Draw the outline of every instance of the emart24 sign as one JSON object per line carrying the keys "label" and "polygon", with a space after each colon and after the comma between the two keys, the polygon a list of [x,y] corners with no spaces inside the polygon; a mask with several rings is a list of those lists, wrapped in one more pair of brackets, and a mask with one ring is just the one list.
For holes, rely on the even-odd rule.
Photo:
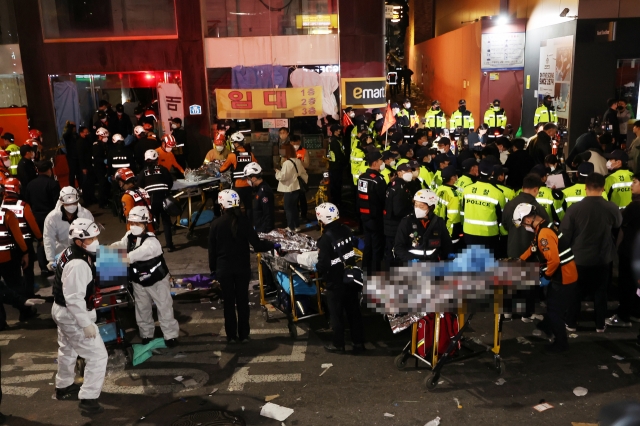
{"label": "emart24 sign", "polygon": [[350,106],[356,108],[373,108],[386,106],[386,77],[374,77],[372,78],[345,78],[341,79],[342,105],[344,107]]}

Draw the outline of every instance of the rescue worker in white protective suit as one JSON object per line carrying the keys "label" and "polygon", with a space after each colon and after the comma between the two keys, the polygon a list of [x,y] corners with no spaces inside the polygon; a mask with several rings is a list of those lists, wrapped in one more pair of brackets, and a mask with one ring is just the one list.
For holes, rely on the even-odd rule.
{"label": "rescue worker in white protective suit", "polygon": [[120,241],[113,243],[110,247],[121,248],[126,248],[129,267],[129,280],[133,282],[136,318],[143,344],[147,344],[154,338],[155,324],[152,312],[154,302],[156,306],[160,325],[167,347],[174,347],[178,344],[179,324],[174,317],[173,304],[170,292],[169,271],[163,256],[163,251],[160,243],[153,232],[147,232],[147,224],[151,221],[149,210],[144,206],[136,206],[130,210],[127,219],[130,229]]}
{"label": "rescue worker in white protective suit", "polygon": [[71,243],[69,236],[70,225],[75,219],[82,218],[90,220],[92,222],[94,219],[91,213],[85,208],[79,205],[79,195],[77,190],[70,185],[61,189],[59,199],[56,208],[49,213],[45,219],[43,233],[43,241],[45,253],[47,261],[47,267],[50,271],[54,271],[53,265],[57,255],[63,252]]}
{"label": "rescue worker in white protective suit", "polygon": [[[58,371],[56,377],[56,399],[61,400],[80,400],[79,407],[82,411],[92,414],[100,413],[104,411],[98,400],[104,382],[108,356],[106,348],[95,323],[96,315],[92,298],[95,292],[96,269],[95,264],[100,228],[93,220],[78,218],[71,223],[67,235],[72,241],[71,245],[62,253],[58,261],[53,286],[54,303],[52,309],[52,316],[58,327]],[[74,383],[76,362],[79,355],[86,363],[82,388]]]}

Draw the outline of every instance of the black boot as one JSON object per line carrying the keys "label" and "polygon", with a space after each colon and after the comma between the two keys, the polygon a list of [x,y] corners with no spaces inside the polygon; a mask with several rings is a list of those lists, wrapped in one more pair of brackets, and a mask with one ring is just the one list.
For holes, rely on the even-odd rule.
{"label": "black boot", "polygon": [[56,399],[59,400],[74,400],[72,401],[78,400],[78,394],[80,390],[80,386],[74,383],[69,386],[65,388],[56,388]]}
{"label": "black boot", "polygon": [[154,339],[152,338],[142,338],[142,345],[145,345],[149,343]]}
{"label": "black boot", "polygon": [[337,347],[332,344],[330,345],[325,345],[324,348],[327,352],[332,353],[341,354],[345,354],[346,352],[344,347]]}
{"label": "black boot", "polygon": [[165,339],[165,345],[169,348],[173,348],[177,346],[178,344],[178,339],[174,338],[172,339]]}
{"label": "black boot", "polygon": [[19,319],[20,322],[26,321],[30,319],[38,317],[39,314],[35,306],[29,306],[31,307],[27,307],[23,308],[20,312]]}
{"label": "black boot", "polygon": [[104,408],[99,404],[97,399],[81,399],[79,405],[79,409],[89,414],[98,414],[104,412]]}
{"label": "black boot", "polygon": [[4,424],[7,418],[8,417],[1,413],[0,414],[0,425]]}

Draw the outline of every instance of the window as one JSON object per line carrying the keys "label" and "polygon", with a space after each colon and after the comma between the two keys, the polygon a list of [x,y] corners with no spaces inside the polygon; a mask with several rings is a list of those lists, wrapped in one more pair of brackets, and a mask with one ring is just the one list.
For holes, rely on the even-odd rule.
{"label": "window", "polygon": [[0,44],[17,44],[18,42],[17,31],[14,11],[13,0],[8,0],[4,1],[0,1]]}
{"label": "window", "polygon": [[173,37],[177,35],[174,0],[40,0],[41,13],[45,40],[100,38],[116,38]]}
{"label": "window", "polygon": [[206,37],[249,37],[318,34],[326,34],[337,33],[338,23],[338,17],[337,0],[238,0],[233,2],[216,0],[205,0],[206,32]]}

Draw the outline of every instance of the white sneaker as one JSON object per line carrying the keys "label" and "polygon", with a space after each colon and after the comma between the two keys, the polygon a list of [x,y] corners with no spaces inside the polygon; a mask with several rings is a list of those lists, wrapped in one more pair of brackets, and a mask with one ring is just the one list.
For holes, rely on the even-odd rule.
{"label": "white sneaker", "polygon": [[577,330],[577,328],[572,328],[565,324],[566,330],[572,332],[576,332]]}
{"label": "white sneaker", "polygon": [[531,323],[533,322],[533,318],[532,317],[534,316],[530,317],[524,317],[524,316],[521,318],[522,322],[527,323]]}
{"label": "white sneaker", "polygon": [[596,332],[599,333],[604,333],[607,327],[605,324],[605,327],[601,329],[596,329]]}
{"label": "white sneaker", "polygon": [[542,315],[536,314],[532,314],[531,317],[531,319],[536,320],[544,320],[544,316]]}
{"label": "white sneaker", "polygon": [[616,314],[611,317],[605,319],[605,323],[607,326],[620,327],[631,327],[632,325],[631,321],[626,322],[619,318],[617,314]]}

